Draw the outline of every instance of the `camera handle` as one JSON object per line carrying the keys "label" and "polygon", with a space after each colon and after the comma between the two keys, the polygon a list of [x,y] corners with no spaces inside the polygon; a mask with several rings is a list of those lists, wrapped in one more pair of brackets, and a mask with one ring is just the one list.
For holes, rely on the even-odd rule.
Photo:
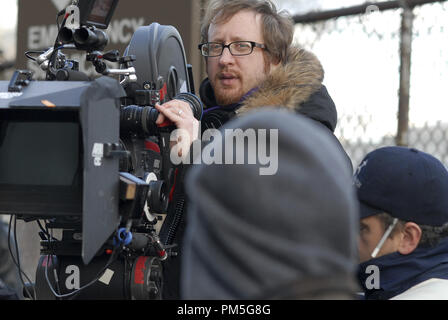
{"label": "camera handle", "polygon": [[130,56],[125,56],[119,59],[119,64],[125,68],[126,69],[109,69],[109,73],[112,74],[124,75],[125,76],[123,80],[119,83],[124,87],[130,83],[136,83],[138,79],[137,80],[136,70],[133,64],[134,61],[136,61],[136,56],[134,55],[128,55]]}
{"label": "camera handle", "polygon": [[[136,70],[132,62],[136,60],[136,57],[133,55],[119,58],[119,53],[116,49],[103,54],[97,51],[92,52],[87,55],[87,61],[91,61],[94,66],[97,72],[106,76],[113,75],[124,76],[124,79],[120,83],[122,86],[132,82],[133,83],[137,82]],[[124,66],[124,69],[112,69],[108,68],[106,64],[103,60],[114,62],[119,62],[119,64]]]}
{"label": "camera handle", "polygon": [[[119,53],[117,50],[113,50],[103,54],[102,52],[96,51],[92,52],[87,55],[86,60],[92,62],[97,72],[103,75],[108,76],[115,75],[124,77],[120,84],[123,86],[129,83],[133,83],[137,82],[136,70],[132,63],[137,58],[133,55],[127,56],[119,58]],[[50,61],[55,53],[64,57],[60,57],[66,59],[60,52],[61,49],[77,49],[74,44],[66,44],[58,48],[50,48],[39,56],[35,60],[42,70],[47,71],[50,69]],[[124,65],[125,68],[121,69],[109,69],[104,61],[119,62],[120,65]],[[57,69],[52,72],[56,74]]]}
{"label": "camera handle", "polygon": [[43,71],[45,71],[49,70],[50,66],[50,61],[55,53],[55,51],[57,51],[59,55],[59,50],[64,49],[76,49],[76,46],[73,44],[66,44],[58,48],[51,47],[46,51],[36,58],[36,62],[40,67]]}

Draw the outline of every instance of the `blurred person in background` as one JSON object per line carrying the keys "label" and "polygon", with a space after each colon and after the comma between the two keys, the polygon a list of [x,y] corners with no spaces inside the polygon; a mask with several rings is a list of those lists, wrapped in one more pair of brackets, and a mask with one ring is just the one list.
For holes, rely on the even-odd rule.
{"label": "blurred person in background", "polygon": [[[328,134],[327,130],[307,118],[290,112],[275,109],[255,112],[231,121],[222,127],[221,131],[230,129],[255,130],[258,140],[263,138],[259,135],[265,130],[271,138],[263,150],[269,150],[271,157],[277,150],[278,171],[271,175],[260,175],[260,169],[264,165],[258,152],[256,164],[204,164],[192,167],[188,174],[186,188],[189,198],[188,217],[183,249],[182,274],[182,299],[353,299],[358,288],[356,284],[358,209],[356,196],[352,181],[352,171],[345,158]],[[223,163],[227,152],[232,152],[233,157],[240,152],[246,158],[252,155],[250,142],[228,149],[232,136],[227,134],[221,140],[215,139],[209,146],[225,146],[221,159]],[[276,131],[278,140],[272,139]]]}

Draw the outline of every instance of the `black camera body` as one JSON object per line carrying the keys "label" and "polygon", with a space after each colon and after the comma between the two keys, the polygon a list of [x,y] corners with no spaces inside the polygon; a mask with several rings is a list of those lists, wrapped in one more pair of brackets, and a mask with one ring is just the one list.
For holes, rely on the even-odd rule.
{"label": "black camera body", "polygon": [[[163,285],[162,271],[163,263],[176,249],[161,242],[156,227],[160,215],[167,214],[176,203],[173,192],[180,168],[173,165],[170,160],[169,140],[173,125],[156,126],[158,113],[154,106],[175,98],[189,102],[195,116],[200,119],[203,105],[194,94],[191,66],[187,66],[181,38],[175,27],[154,24],[137,29],[123,57],[119,57],[117,52],[101,53],[107,42],[103,29],[107,28],[118,0],[81,0],[78,5],[81,13],[81,27],[76,30],[61,29],[54,47],[43,53],[35,60],[47,73],[47,81],[34,81],[30,72],[22,70],[16,71],[10,82],[0,81],[0,214],[7,214],[26,221],[45,221],[45,227],[41,227],[41,258],[37,268],[35,285],[27,287],[30,298],[43,299],[160,299]],[[86,51],[88,59],[103,76],[91,81],[74,67],[73,61],[66,61],[60,51],[66,48]],[[104,62],[105,58],[120,63],[120,69],[109,69]],[[62,230],[62,238],[55,237],[52,230]],[[120,81],[104,75],[117,75]],[[63,24],[70,15],[66,13]]]}

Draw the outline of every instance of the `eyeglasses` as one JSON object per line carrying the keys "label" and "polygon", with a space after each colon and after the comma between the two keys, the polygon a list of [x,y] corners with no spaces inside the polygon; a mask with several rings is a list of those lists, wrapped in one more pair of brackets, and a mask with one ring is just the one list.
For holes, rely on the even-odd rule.
{"label": "eyeglasses", "polygon": [[224,50],[224,48],[228,48],[230,52],[233,56],[242,56],[251,54],[255,46],[262,49],[267,50],[266,46],[264,44],[260,44],[252,41],[236,41],[225,45],[221,43],[215,42],[211,42],[200,44],[198,47],[199,50],[201,50],[201,54],[206,57],[214,57],[221,56]]}

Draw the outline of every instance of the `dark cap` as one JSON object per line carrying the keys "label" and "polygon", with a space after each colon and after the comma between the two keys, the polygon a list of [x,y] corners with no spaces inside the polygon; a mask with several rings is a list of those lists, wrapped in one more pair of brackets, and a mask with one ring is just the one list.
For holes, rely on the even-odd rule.
{"label": "dark cap", "polygon": [[418,224],[432,226],[440,226],[448,222],[448,172],[445,166],[437,159],[431,155],[415,149],[400,147],[384,147],[376,150],[368,154],[361,162],[355,173],[354,180],[360,205],[360,219],[385,212],[401,220],[414,222]]}

